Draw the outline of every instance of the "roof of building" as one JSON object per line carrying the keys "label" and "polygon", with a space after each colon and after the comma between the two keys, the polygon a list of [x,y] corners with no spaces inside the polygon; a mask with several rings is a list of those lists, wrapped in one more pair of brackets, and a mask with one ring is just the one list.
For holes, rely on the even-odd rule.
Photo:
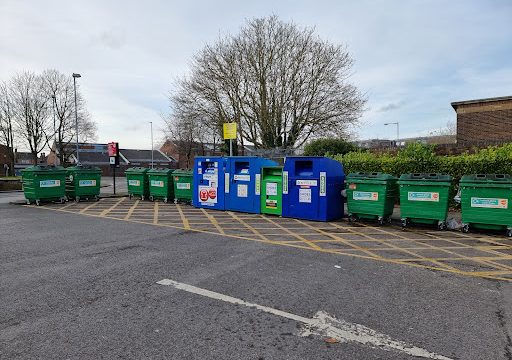
{"label": "roof of building", "polygon": [[[152,156],[151,154],[151,150],[124,149],[123,149],[120,149],[120,153],[130,162],[144,162],[151,161]],[[155,149],[153,153],[153,161],[156,163],[166,162],[171,162],[175,161],[158,150]]]}
{"label": "roof of building", "polygon": [[469,100],[453,102],[452,101],[451,105],[455,110],[458,106],[463,105],[473,104],[486,103],[492,102],[505,101],[512,100],[512,96],[501,96],[503,97],[498,97],[479,99]]}

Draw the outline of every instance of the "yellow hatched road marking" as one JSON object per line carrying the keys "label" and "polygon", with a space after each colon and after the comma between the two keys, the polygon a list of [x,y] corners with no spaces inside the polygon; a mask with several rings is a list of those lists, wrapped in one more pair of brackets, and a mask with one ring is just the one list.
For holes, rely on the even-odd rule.
{"label": "yellow hatched road marking", "polygon": [[181,204],[176,204],[177,209],[180,215],[182,221],[185,228],[185,229],[190,230],[190,226],[188,220],[184,214],[182,209],[180,205]]}
{"label": "yellow hatched road marking", "polygon": [[133,205],[131,206],[126,215],[124,218],[124,220],[129,220],[132,214],[137,207],[139,203],[140,200],[137,199]]}
{"label": "yellow hatched road marking", "polygon": [[153,224],[158,224],[159,205],[158,201],[155,201],[154,203]]}
{"label": "yellow hatched road marking", "polygon": [[100,216],[104,216],[110,212],[110,211],[114,209],[126,199],[123,197],[116,202],[116,203],[110,207],[102,211],[99,215]]}
{"label": "yellow hatched road marking", "polygon": [[262,239],[267,241],[271,241],[268,238],[260,233],[250,225],[235,214],[233,212],[229,211],[227,213],[231,216],[237,221],[243,225],[256,235],[260,237]]}
{"label": "yellow hatched road marking", "polygon": [[225,231],[220,227],[216,219],[211,215],[203,208],[200,208],[200,209],[206,217],[207,217],[211,224],[215,225],[214,226],[218,231],[220,233],[224,235],[226,235]]}
{"label": "yellow hatched road marking", "polygon": [[[300,234],[295,233],[285,227],[282,226],[270,218],[266,216],[262,216],[262,218],[275,225],[283,230],[289,234],[299,239],[311,247],[315,249],[320,249],[322,248],[311,241],[305,238]],[[267,236],[272,234],[264,234],[267,235]],[[260,230],[260,228],[257,229]],[[279,235],[281,234],[276,234]]]}

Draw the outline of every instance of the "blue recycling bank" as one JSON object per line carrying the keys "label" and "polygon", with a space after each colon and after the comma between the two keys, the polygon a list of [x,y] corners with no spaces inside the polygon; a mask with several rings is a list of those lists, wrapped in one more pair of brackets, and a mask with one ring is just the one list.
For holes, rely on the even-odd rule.
{"label": "blue recycling bank", "polygon": [[328,221],[337,219],[343,217],[344,211],[344,199],[341,193],[344,187],[345,176],[342,164],[332,159],[323,157],[286,157],[283,172],[283,205],[282,216],[286,217],[318,221]]}
{"label": "blue recycling bank", "polygon": [[260,213],[260,197],[261,175],[261,168],[267,166],[274,166],[278,165],[276,162],[268,159],[251,156],[246,157],[242,156],[227,157],[225,181],[225,209],[227,210],[251,213]]}
{"label": "blue recycling bank", "polygon": [[193,179],[193,191],[192,202],[194,207],[203,208],[209,208],[219,210],[225,210],[225,185],[226,159],[225,157],[196,157],[194,162]]}

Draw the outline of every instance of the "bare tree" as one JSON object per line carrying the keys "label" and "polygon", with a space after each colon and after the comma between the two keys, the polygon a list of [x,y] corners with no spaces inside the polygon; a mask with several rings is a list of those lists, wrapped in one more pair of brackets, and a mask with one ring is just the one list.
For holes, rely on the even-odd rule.
{"label": "bare tree", "polygon": [[349,125],[356,123],[361,115],[366,99],[348,80],[353,61],[344,47],[321,40],[311,28],[299,28],[295,24],[285,23],[273,16],[249,21],[236,36],[227,36],[206,47],[195,56],[192,62],[192,75],[178,82],[176,95],[171,97],[173,108],[184,109],[192,116],[202,118],[220,132],[222,122],[237,121],[239,140],[243,147],[244,140],[254,144],[256,148],[292,148],[300,146],[311,137],[344,136]]}
{"label": "bare tree", "polygon": [[[52,122],[53,125],[52,130],[47,136],[49,142],[53,140],[56,147],[55,151],[59,153],[59,160],[61,164],[65,163],[70,155],[74,150],[70,145],[76,138],[75,115],[74,90],[72,78],[61,73],[56,70],[47,70],[42,73],[46,94],[51,103],[52,110],[55,116]],[[78,88],[77,93],[78,124],[79,138],[80,142],[86,142],[95,139],[96,135],[96,124],[91,118],[86,108],[84,99]]]}
{"label": "bare tree", "polygon": [[51,104],[46,94],[43,80],[41,76],[31,72],[24,72],[14,76],[12,80],[12,95],[16,133],[25,141],[32,154],[33,160],[37,165],[38,159],[38,154],[47,146],[48,142],[47,135],[50,125]]}
{"label": "bare tree", "polygon": [[14,176],[14,165],[15,161],[14,156],[14,105],[12,99],[12,95],[9,84],[10,83],[2,82],[0,84],[0,142],[6,145],[9,161],[9,174]]}

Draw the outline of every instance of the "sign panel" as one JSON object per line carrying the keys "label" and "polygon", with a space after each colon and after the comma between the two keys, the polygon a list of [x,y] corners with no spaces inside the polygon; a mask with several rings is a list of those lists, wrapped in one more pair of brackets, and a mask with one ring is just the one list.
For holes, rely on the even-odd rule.
{"label": "sign panel", "polygon": [[326,172],[320,172],[320,183],[319,196],[326,196]]}
{"label": "sign panel", "polygon": [[311,189],[309,188],[300,188],[299,191],[299,203],[311,203],[312,196],[311,195]]}
{"label": "sign panel", "polygon": [[283,171],[282,175],[283,177],[283,194],[288,194],[288,171]]}
{"label": "sign panel", "polygon": [[272,209],[276,209],[277,207],[277,200],[266,199],[266,200],[265,204],[266,208]]}
{"label": "sign panel", "polygon": [[111,142],[107,144],[108,153],[109,157],[115,157],[119,155],[119,147],[118,149],[119,144],[116,142]]}
{"label": "sign panel", "polygon": [[296,180],[296,185],[299,186],[317,186],[318,184],[317,180]]}
{"label": "sign panel", "polygon": [[79,187],[92,187],[96,186],[96,180],[79,180]]}
{"label": "sign panel", "polygon": [[248,185],[246,184],[238,184],[237,187],[237,197],[241,197],[246,198],[248,197]]}
{"label": "sign panel", "polygon": [[164,181],[155,180],[151,180],[150,185],[153,187],[164,187]]}
{"label": "sign panel", "polygon": [[354,200],[371,201],[378,201],[378,193],[376,192],[370,192],[354,191],[353,194],[353,198]]}
{"label": "sign panel", "polygon": [[471,207],[480,208],[487,208],[504,209],[508,209],[508,199],[492,198],[484,198],[472,197],[471,200]]}
{"label": "sign panel", "polygon": [[176,184],[176,188],[182,190],[186,190],[190,189],[190,183],[186,182],[188,183],[178,183]]}
{"label": "sign panel", "polygon": [[229,194],[230,188],[230,174],[226,172],[225,174],[225,178],[224,182],[225,186],[225,193],[228,194]]}
{"label": "sign panel", "polygon": [[237,127],[236,123],[224,123],[223,126],[223,132],[224,138],[225,140],[232,139],[236,139],[237,131]]}
{"label": "sign panel", "polygon": [[140,180],[130,180],[129,179],[128,184],[131,186],[140,186]]}
{"label": "sign panel", "polygon": [[243,181],[250,181],[250,175],[235,174],[234,176],[234,180]]}
{"label": "sign panel", "polygon": [[40,180],[40,185],[38,185],[42,188],[54,187],[58,187],[61,185],[60,180],[42,180],[41,182]]}
{"label": "sign panel", "polygon": [[217,189],[213,187],[207,186],[198,186],[199,198],[201,204],[206,205],[210,205],[210,206],[217,203]]}
{"label": "sign panel", "polygon": [[408,192],[408,200],[411,201],[416,201],[435,202],[439,202],[439,193],[437,192]]}
{"label": "sign panel", "polygon": [[266,185],[266,195],[269,196],[276,196],[277,194],[277,192],[278,184],[274,182],[267,182]]}
{"label": "sign panel", "polygon": [[256,174],[255,177],[255,195],[260,195],[261,179],[261,174]]}

